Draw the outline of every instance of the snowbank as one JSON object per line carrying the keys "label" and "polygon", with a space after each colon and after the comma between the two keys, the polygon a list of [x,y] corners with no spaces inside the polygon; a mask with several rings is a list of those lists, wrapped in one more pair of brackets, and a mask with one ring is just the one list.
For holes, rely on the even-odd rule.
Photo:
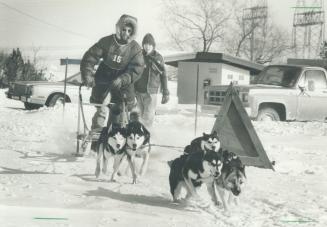
{"label": "snowbank", "polygon": [[[93,153],[78,159],[72,155],[76,148],[77,104],[67,104],[64,113],[62,108],[42,108],[36,111],[24,111],[22,103],[5,99],[4,90],[0,90],[0,226],[165,226],[323,226],[327,225],[327,175],[326,170],[327,124],[317,122],[306,123],[298,122],[254,122],[254,126],[270,159],[276,161],[275,171],[249,167],[246,170],[248,181],[239,206],[233,207],[230,214],[223,213],[223,209],[211,206],[205,208],[192,204],[172,205],[168,182],[169,169],[166,162],[180,155],[183,146],[187,145],[194,136],[194,114],[189,106],[181,106],[174,102],[158,111],[153,128],[153,143],[160,145],[169,145],[177,148],[154,146],[152,152],[147,175],[136,185],[131,185],[131,176],[121,176],[117,182],[109,182],[109,175],[103,176],[97,181],[94,176],[95,162]],[[215,119],[212,115],[200,114],[197,129],[197,135],[210,131]],[[86,107],[86,117],[90,120],[95,108]],[[204,200],[210,203],[205,191],[201,189],[200,193]]]}

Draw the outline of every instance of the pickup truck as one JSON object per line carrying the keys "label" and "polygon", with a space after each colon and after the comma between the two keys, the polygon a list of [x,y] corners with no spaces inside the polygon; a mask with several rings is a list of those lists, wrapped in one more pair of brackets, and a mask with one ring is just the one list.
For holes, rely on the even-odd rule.
{"label": "pickup truck", "polygon": [[[316,67],[301,65],[287,65],[272,65],[265,67],[261,73],[257,77],[250,85],[235,86],[239,94],[239,96],[250,118],[261,121],[263,120],[280,121],[327,121],[327,73],[325,69],[321,67]],[[209,86],[205,89],[204,96],[204,104],[210,106],[221,106],[228,86],[218,85],[214,86]]]}
{"label": "pickup truck", "polygon": [[[69,102],[78,103],[78,94],[79,84],[81,84],[81,76],[79,72],[67,78],[66,83],[66,97],[64,94],[64,81],[55,82],[43,81],[18,81],[11,83],[7,92],[6,93],[7,98],[12,99],[19,100],[23,102],[26,109],[30,110],[39,108],[43,106],[51,107],[62,104],[65,98],[65,102]],[[81,93],[84,101],[88,102],[92,90],[85,87],[82,87]]]}

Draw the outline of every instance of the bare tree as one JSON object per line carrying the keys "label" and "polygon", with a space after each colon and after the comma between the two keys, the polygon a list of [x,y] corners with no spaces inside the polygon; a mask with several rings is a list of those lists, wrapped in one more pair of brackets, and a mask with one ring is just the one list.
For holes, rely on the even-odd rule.
{"label": "bare tree", "polygon": [[[230,22],[229,28],[230,26],[229,32],[226,36],[224,40],[225,47],[225,51],[230,54],[233,55],[251,60],[251,48],[253,48],[252,52],[253,56],[253,61],[263,64],[272,62],[277,61],[285,55],[288,54],[291,49],[290,33],[283,29],[279,26],[275,25],[270,17],[269,17],[265,28],[263,29],[260,23],[253,23],[250,27],[245,25],[242,20],[242,9],[245,7],[239,6],[240,7],[235,7],[234,20]],[[258,31],[260,28],[260,35],[254,35],[254,46],[251,47],[250,40],[252,33]]]}
{"label": "bare tree", "polygon": [[224,32],[224,27],[230,17],[230,10],[231,2],[220,0],[197,0],[181,1],[170,0],[166,1],[162,1],[165,7],[164,18],[165,25],[174,46],[181,50],[188,50],[208,52],[212,49],[215,44],[222,40]]}
{"label": "bare tree", "polygon": [[255,62],[257,62],[263,64],[272,62],[282,57],[290,51],[292,47],[291,46],[290,34],[287,31],[272,23],[268,25],[267,34],[266,34],[262,37],[257,37],[255,41],[256,45],[254,51]]}

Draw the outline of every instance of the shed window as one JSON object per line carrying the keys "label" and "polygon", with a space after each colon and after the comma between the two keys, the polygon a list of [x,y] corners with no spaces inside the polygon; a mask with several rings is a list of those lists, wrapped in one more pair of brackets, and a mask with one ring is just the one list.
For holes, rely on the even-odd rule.
{"label": "shed window", "polygon": [[209,68],[209,73],[217,73],[217,68]]}

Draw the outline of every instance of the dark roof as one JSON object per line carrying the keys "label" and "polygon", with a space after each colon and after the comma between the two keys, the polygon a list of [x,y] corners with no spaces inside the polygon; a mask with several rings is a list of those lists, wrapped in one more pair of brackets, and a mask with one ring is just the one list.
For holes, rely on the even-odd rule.
{"label": "dark roof", "polygon": [[292,64],[272,64],[274,65],[269,65],[266,67],[288,67],[299,68],[303,68],[308,66],[310,65],[306,65]]}
{"label": "dark roof", "polygon": [[259,64],[243,59],[236,57],[231,56],[223,53],[201,52],[196,52],[198,53],[193,52],[195,53],[187,53],[177,54],[165,56],[165,63],[168,65],[175,66],[173,67],[178,67],[178,62],[198,62],[219,63],[223,63],[248,70],[252,73],[255,74],[259,73],[264,67],[263,65]]}
{"label": "dark roof", "polygon": [[287,61],[288,64],[298,65],[307,66],[315,66],[322,67],[326,69],[327,69],[327,60],[325,59],[302,59],[292,58],[288,58]]}

